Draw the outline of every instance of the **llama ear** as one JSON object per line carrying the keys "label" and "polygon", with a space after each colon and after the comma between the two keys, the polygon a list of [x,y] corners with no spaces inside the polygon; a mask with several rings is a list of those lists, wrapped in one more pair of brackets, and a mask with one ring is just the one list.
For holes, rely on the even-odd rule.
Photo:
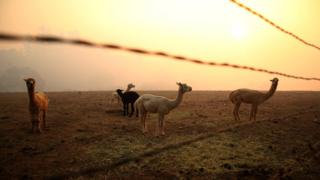
{"label": "llama ear", "polygon": [[181,85],[181,83],[180,82],[176,82],[177,85]]}
{"label": "llama ear", "polygon": [[25,78],[22,79],[27,82],[27,79]]}

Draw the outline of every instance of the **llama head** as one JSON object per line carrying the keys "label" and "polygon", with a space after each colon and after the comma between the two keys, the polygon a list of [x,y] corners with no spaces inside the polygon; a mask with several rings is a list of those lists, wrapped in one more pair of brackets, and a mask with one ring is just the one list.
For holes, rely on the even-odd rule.
{"label": "llama head", "polygon": [[127,89],[135,88],[135,85],[131,83],[129,83],[127,87],[129,88]]}
{"label": "llama head", "polygon": [[115,91],[119,94],[122,94],[123,90],[122,89],[118,89]]}
{"label": "llama head", "polygon": [[176,83],[179,87],[179,91],[183,91],[181,92],[184,93],[192,91],[192,87],[187,85],[188,84],[178,82]]}
{"label": "llama head", "polygon": [[27,78],[23,80],[27,83],[26,84],[28,89],[34,89],[35,85],[35,79],[31,78]]}
{"label": "llama head", "polygon": [[270,80],[272,83],[273,84],[277,84],[279,80],[278,78],[272,78],[274,79]]}

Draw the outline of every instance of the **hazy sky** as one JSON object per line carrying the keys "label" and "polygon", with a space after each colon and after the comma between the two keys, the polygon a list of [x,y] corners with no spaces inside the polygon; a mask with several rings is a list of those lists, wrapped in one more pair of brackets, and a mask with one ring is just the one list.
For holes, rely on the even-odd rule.
{"label": "hazy sky", "polygon": [[[226,62],[263,68],[286,73],[310,77],[320,77],[320,51],[305,45],[286,35],[249,13],[226,0],[136,0],[132,1],[124,0],[0,0],[0,31],[23,34],[40,34],[59,35],[69,38],[81,38],[88,39],[98,42],[113,43],[133,47],[165,51],[174,54],[179,54],[208,61]],[[16,43],[0,42],[0,91],[17,91],[24,88],[24,83],[21,79],[26,76],[34,76],[42,80],[39,89],[52,91],[75,90],[108,90],[126,86],[130,82],[134,83],[138,89],[171,90],[177,88],[174,82],[179,81],[190,84],[195,90],[229,90],[243,87],[263,90],[269,89],[270,81],[274,76],[260,73],[217,67],[212,67],[172,61],[166,58],[145,56],[118,51],[80,47],[65,45],[55,45],[28,43]],[[320,0],[241,0],[246,4],[287,29],[299,35],[310,42],[320,45]],[[291,79],[279,76],[279,90],[320,90],[320,83],[315,81],[305,81]]]}

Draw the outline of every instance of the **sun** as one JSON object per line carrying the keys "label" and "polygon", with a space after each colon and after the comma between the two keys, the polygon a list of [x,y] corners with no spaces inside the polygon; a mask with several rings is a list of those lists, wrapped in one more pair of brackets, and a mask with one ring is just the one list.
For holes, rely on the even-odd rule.
{"label": "sun", "polygon": [[248,33],[248,31],[245,25],[244,25],[240,23],[234,23],[233,25],[232,23],[231,30],[232,36],[237,39],[242,39],[246,37]]}

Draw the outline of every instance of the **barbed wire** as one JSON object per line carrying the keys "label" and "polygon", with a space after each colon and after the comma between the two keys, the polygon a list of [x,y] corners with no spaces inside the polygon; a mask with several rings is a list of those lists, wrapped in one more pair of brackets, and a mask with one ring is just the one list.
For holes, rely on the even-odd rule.
{"label": "barbed wire", "polygon": [[160,51],[153,51],[142,49],[123,46],[114,44],[96,43],[88,40],[78,39],[70,39],[57,36],[33,35],[21,35],[4,33],[0,33],[0,41],[23,41],[32,42],[55,43],[60,43],[67,44],[80,45],[89,47],[104,48],[109,49],[120,50],[130,52],[147,55],[160,56],[170,58],[176,60],[193,63],[211,66],[215,66],[228,67],[238,69],[242,69],[246,70],[259,72],[276,75],[283,76],[289,78],[305,80],[311,80],[320,81],[320,78],[314,77],[306,77],[288,74],[280,72],[267,70],[268,69],[257,68],[253,67],[234,64],[224,63],[220,63],[191,58],[184,56],[179,55],[175,55],[168,53]]}
{"label": "barbed wire", "polygon": [[307,41],[295,34],[283,28],[272,21],[264,16],[260,13],[259,13],[251,8],[247,6],[242,3],[241,3],[236,0],[228,0],[231,2],[235,4],[249,12],[263,20],[272,26],[276,28],[284,33],[289,35],[301,42],[308,46],[315,48],[318,50],[320,50],[320,47],[314,44]]}

